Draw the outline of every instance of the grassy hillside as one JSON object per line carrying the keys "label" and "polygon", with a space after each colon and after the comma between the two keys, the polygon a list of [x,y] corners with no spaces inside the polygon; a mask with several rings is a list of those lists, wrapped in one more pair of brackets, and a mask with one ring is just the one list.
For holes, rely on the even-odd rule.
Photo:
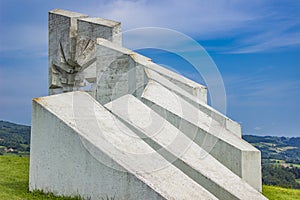
{"label": "grassy hillside", "polygon": [[4,121],[0,121],[0,155],[5,153],[10,152],[21,154],[29,154],[29,150],[30,150],[29,146],[30,140],[30,126],[20,125]]}
{"label": "grassy hillside", "polygon": [[290,138],[286,137],[264,136],[245,135],[244,134],[243,139],[250,143],[260,150],[261,150],[262,154],[263,163],[276,163],[277,161],[286,163],[299,164],[300,164],[300,137],[294,137]]}
{"label": "grassy hillside", "polygon": [[[0,200],[3,199],[69,199],[67,198],[57,198],[50,194],[45,195],[38,192],[30,193],[27,191],[28,185],[28,173],[29,161],[28,157],[18,157],[18,155],[29,155],[30,135],[30,127],[16,124],[4,121],[0,121],[0,155],[4,154],[6,156],[0,156]],[[274,185],[291,188],[300,188],[300,137],[292,138],[280,137],[247,135],[242,137],[244,139],[262,151],[263,177],[263,183],[269,185]],[[264,186],[264,193],[271,199],[280,199],[281,197],[276,198],[268,195],[289,195],[289,192],[296,191],[295,194],[297,198],[291,198],[300,200],[299,193],[300,190],[285,190],[281,188]],[[282,199],[286,199],[284,196]],[[14,157],[10,155],[15,155]]]}
{"label": "grassy hillside", "polygon": [[263,188],[263,194],[270,200],[300,200],[300,190],[293,189],[279,188],[281,187],[272,186],[268,186],[264,185]]}
{"label": "grassy hillside", "polygon": [[30,193],[28,190],[28,185],[29,163],[29,157],[9,156],[0,156],[0,200],[27,200],[31,199],[36,200],[45,199],[54,200],[52,199],[59,200],[78,200],[81,198],[72,198],[56,197],[51,194],[45,194],[38,192]]}
{"label": "grassy hillside", "polygon": [[262,174],[263,184],[283,187],[288,188],[300,189],[300,141],[300,137],[287,138],[287,137],[261,136],[245,135],[244,134],[243,138],[257,148],[262,151]]}
{"label": "grassy hillside", "polygon": [[[79,200],[80,198],[57,197],[51,194],[45,194],[38,192],[30,193],[28,190],[28,181],[29,161],[29,157],[9,156],[0,156],[0,200],[14,200],[45,199],[54,200],[52,199],[59,200]],[[288,189],[272,186],[263,186],[263,194],[271,200],[295,200],[300,199],[300,190]]]}

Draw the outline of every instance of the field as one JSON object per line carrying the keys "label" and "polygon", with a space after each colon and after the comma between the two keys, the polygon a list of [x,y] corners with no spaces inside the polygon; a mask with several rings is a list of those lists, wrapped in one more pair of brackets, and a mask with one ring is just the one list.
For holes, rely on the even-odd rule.
{"label": "field", "polygon": [[300,164],[293,164],[294,167],[300,168]]}
{"label": "field", "polygon": [[29,158],[25,157],[13,156],[6,155],[4,156],[0,156],[0,200],[28,200],[34,199],[38,200],[42,199],[69,200],[78,200],[81,198],[76,198],[56,197],[51,194],[44,194],[38,191],[31,193],[28,190],[28,185],[29,163]]}
{"label": "field", "polygon": [[263,188],[263,194],[270,200],[300,200],[300,190],[293,189],[289,189],[272,186],[268,186],[264,185]]}
{"label": "field", "polygon": [[[16,156],[6,155],[4,156],[0,156],[0,200],[8,200],[6,199],[15,200],[43,199],[68,200],[79,200],[80,198],[57,197],[52,194],[44,194],[37,191],[32,193],[28,191],[28,183],[29,161],[29,157],[22,157]],[[300,190],[286,189],[278,187],[270,186],[263,186],[263,194],[271,200],[295,200],[300,199]]]}

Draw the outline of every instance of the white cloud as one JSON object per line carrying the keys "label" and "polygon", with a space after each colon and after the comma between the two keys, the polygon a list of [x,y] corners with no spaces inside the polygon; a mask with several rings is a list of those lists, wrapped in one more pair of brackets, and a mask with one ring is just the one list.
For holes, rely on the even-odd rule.
{"label": "white cloud", "polygon": [[[234,41],[221,45],[217,44],[216,51],[227,53],[248,53],[266,51],[300,45],[300,15],[300,5],[298,2],[289,0],[284,1],[280,0],[275,2],[271,0],[260,1],[220,0],[215,1],[203,0],[176,1],[174,0],[115,0],[111,1],[101,0],[89,2],[78,0],[78,2],[68,1],[57,3],[56,7],[66,8],[72,10],[85,13],[93,16],[107,18],[121,21],[125,30],[143,27],[156,27],[171,28],[189,35],[199,40],[206,40],[231,39]],[[0,42],[1,50],[18,49],[23,48],[34,48],[47,45],[47,22],[43,20],[43,24],[33,24],[29,21],[23,24],[20,24],[12,22],[9,26],[2,30]],[[45,8],[48,4],[48,10],[53,9],[53,3],[47,3],[41,2],[45,5],[41,11],[27,12],[31,15],[36,15],[36,18],[44,17]],[[1,21],[6,20],[2,16]]]}
{"label": "white cloud", "polygon": [[227,1],[223,0],[215,1],[199,1],[193,0],[187,1],[173,1],[169,0],[161,1],[145,1],[147,0],[135,1],[118,0],[111,3],[102,5],[98,9],[94,11],[95,15],[99,13],[105,17],[121,21],[125,29],[129,29],[149,26],[169,28],[188,34],[200,40],[215,40],[227,38],[235,38],[232,44],[229,43],[222,47],[217,47],[216,51],[227,53],[249,53],[274,50],[286,47],[300,46],[300,30],[291,30],[295,27],[300,26],[299,13],[300,5],[292,1],[279,1],[275,3],[272,1],[241,1],[235,0]]}
{"label": "white cloud", "polygon": [[262,129],[261,127],[255,127],[254,130],[258,131]]}
{"label": "white cloud", "polygon": [[[99,16],[99,13],[105,17],[121,21],[125,29],[129,29],[143,27],[158,27],[171,28],[186,33],[209,38],[222,37],[222,34],[226,34],[242,26],[244,22],[254,19],[256,16],[249,12],[245,12],[243,8],[236,8],[241,5],[240,1],[218,1],[218,3],[210,1],[201,1],[191,0],[187,2],[185,1],[173,1],[169,0],[161,1],[147,1],[143,0],[139,1],[116,0],[109,4],[100,5],[94,12],[94,14]],[[253,3],[252,3],[248,5],[252,8]]]}

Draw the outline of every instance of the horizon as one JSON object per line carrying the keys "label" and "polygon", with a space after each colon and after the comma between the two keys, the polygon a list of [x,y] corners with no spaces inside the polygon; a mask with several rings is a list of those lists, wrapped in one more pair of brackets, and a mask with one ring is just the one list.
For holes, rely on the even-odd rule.
{"label": "horizon", "polygon": [[[64,9],[114,20],[121,22],[123,31],[144,27],[161,27],[175,30],[192,38],[204,47],[216,64],[224,82],[227,99],[227,115],[242,125],[243,135],[296,137],[300,135],[300,104],[300,67],[300,2],[279,0],[275,2],[268,0],[263,2],[259,1],[249,1],[245,2],[220,0],[218,4],[207,1],[197,1],[193,0],[188,3],[173,1],[127,1],[123,0],[113,1],[99,1],[87,2],[80,0],[75,2],[68,0],[61,2],[57,0],[40,2],[35,0],[29,0],[25,2],[11,1],[0,2],[0,26],[6,28],[1,31],[0,46],[0,119],[6,121],[19,124],[30,125],[31,117],[31,98],[48,95],[48,38],[48,12],[56,8]],[[204,83],[202,79],[193,72],[189,63],[173,54],[157,50],[145,50],[137,51],[151,58],[156,62],[171,67],[185,76],[197,82]]]}
{"label": "horizon", "polygon": [[[289,138],[300,138],[300,136],[287,136],[281,135],[283,136],[277,135],[262,135],[246,134],[242,134],[242,136],[248,136],[263,137],[278,137],[282,138],[280,137]],[[12,123],[16,125],[26,126],[31,127],[31,125],[21,124],[20,124],[13,122],[8,121],[1,119],[0,118],[0,122],[5,122]]]}

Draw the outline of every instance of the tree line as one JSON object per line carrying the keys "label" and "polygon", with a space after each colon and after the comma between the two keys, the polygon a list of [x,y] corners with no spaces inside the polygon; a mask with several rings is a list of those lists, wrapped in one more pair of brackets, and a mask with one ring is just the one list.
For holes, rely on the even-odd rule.
{"label": "tree line", "polygon": [[268,185],[281,186],[279,187],[291,188],[300,189],[300,185],[296,180],[296,179],[300,179],[300,169],[291,165],[287,167],[279,165],[270,164],[266,164],[262,166],[262,176],[263,184]]}

